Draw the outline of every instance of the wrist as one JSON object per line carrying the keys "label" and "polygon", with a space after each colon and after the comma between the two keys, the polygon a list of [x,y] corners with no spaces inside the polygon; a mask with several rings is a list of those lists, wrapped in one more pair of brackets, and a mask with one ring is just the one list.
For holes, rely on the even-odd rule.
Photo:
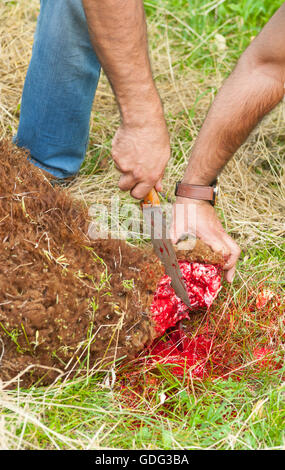
{"label": "wrist", "polygon": [[119,106],[123,124],[127,126],[143,126],[146,124],[150,124],[161,123],[162,120],[165,121],[162,103],[155,87],[147,87],[139,88],[139,91],[134,93],[128,93],[128,96],[119,100]]}
{"label": "wrist", "polygon": [[209,201],[197,199],[187,198],[179,196],[177,196],[176,199],[176,204],[188,204],[188,205],[192,204],[198,206],[206,206],[213,207],[210,203]]}
{"label": "wrist", "polygon": [[198,185],[209,186],[213,184],[217,178],[219,173],[218,167],[215,164],[216,159],[210,149],[203,146],[206,148],[199,148],[197,151],[194,146],[189,162],[182,180],[182,183]]}
{"label": "wrist", "polygon": [[211,174],[204,174],[200,172],[196,172],[191,170],[186,170],[185,174],[182,179],[181,182],[187,184],[195,185],[210,186],[217,180],[217,175]]}
{"label": "wrist", "polygon": [[192,185],[211,186],[215,178],[204,177],[200,176],[191,175],[191,177],[183,177],[183,178],[180,183]]}

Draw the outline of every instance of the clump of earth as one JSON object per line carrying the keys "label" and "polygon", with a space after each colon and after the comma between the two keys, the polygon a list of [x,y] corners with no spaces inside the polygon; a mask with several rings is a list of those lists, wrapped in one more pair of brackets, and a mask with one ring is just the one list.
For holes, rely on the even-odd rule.
{"label": "clump of earth", "polygon": [[[26,387],[35,384],[47,385],[57,378],[69,377],[92,368],[105,368],[114,362],[119,363],[133,358],[178,321],[189,317],[189,310],[176,296],[160,263],[151,250],[133,247],[120,240],[89,240],[88,235],[88,210],[84,204],[72,198],[65,189],[52,185],[50,180],[44,173],[29,162],[29,155],[3,140],[0,144],[1,165],[0,172],[0,345],[0,380],[15,386],[14,377],[18,375],[21,385]],[[177,252],[193,310],[210,307],[220,288],[221,274],[218,266],[219,261],[211,250],[199,244],[190,252]]]}

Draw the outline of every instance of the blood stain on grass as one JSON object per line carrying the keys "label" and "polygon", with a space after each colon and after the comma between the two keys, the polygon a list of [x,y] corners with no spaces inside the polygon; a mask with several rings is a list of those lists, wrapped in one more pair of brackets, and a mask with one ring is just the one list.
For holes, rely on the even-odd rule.
{"label": "blood stain on grass", "polygon": [[263,346],[257,346],[253,351],[253,356],[254,360],[256,360],[255,366],[257,370],[257,371],[262,370],[269,370],[273,371],[280,370],[282,366],[282,361],[278,358],[276,357],[274,348],[267,345]]}
{"label": "blood stain on grass", "polygon": [[271,348],[262,346],[264,347],[256,347],[253,352],[253,357],[258,360],[258,367],[262,368],[266,368],[272,364],[272,355],[275,351]]}
{"label": "blood stain on grass", "polygon": [[204,335],[199,335],[193,338],[190,338],[182,332],[176,330],[170,333],[168,341],[157,341],[150,350],[150,357],[149,364],[171,364],[171,374],[182,377],[191,370],[192,376],[198,378],[206,378],[209,374],[209,365],[208,360],[211,349],[211,340]]}
{"label": "blood stain on grass", "polygon": [[265,307],[276,295],[272,290],[267,288],[268,289],[263,288],[258,294],[256,298],[256,307],[257,309],[261,309]]}
{"label": "blood stain on grass", "polygon": [[[203,379],[208,377],[215,378],[232,376],[238,379],[249,367],[252,373],[257,373],[261,370],[276,371],[282,367],[282,359],[278,351],[282,341],[282,324],[284,303],[279,295],[269,288],[263,289],[253,298],[258,300],[239,309],[232,301],[227,305],[226,299],[221,299],[212,310],[210,308],[221,287],[221,270],[220,266],[180,261],[180,266],[195,313],[197,308],[207,308],[206,316],[197,329],[193,327],[193,315],[176,295],[171,287],[169,276],[164,276],[159,283],[151,307],[153,318],[156,324],[156,328],[161,334],[166,333],[162,339],[157,339],[149,350],[149,355],[146,359],[147,365],[152,368],[162,365],[169,365],[171,373],[178,377],[189,377]],[[176,330],[170,329],[178,322],[185,319],[184,324],[184,330],[180,328]],[[240,336],[240,329],[244,329],[243,340]],[[243,344],[247,345],[248,354],[245,354]],[[269,340],[272,346],[265,346]]]}

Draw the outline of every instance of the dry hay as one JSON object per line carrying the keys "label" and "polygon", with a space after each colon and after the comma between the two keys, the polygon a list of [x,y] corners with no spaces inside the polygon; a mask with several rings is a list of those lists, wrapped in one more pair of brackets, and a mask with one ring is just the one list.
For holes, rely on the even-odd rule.
{"label": "dry hay", "polygon": [[[283,105],[281,105],[260,124],[224,171],[221,178],[221,195],[219,199],[219,205],[227,230],[234,236],[244,249],[248,246],[262,247],[267,240],[279,247],[284,235],[284,126]],[[219,71],[206,79],[194,70],[179,71],[179,62],[181,53],[168,37],[164,11],[160,8],[156,16],[149,25],[149,33],[151,54],[155,79],[164,104],[172,141],[173,156],[166,173],[164,187],[172,198],[175,181],[181,178],[194,140],[197,135],[217,87],[221,85],[222,80]],[[22,87],[31,52],[35,22],[39,7],[37,0],[21,0],[15,3],[5,2],[0,5],[1,24],[0,29],[1,44],[0,49],[0,135],[3,137],[16,131],[19,114],[19,106]],[[111,195],[119,194],[116,183],[118,177],[109,156],[111,138],[119,121],[118,111],[109,85],[103,75],[100,83],[93,109],[91,120],[90,145],[85,164],[90,166],[92,174],[88,177],[82,173],[72,188],[72,192],[80,198],[84,198],[88,204],[93,202],[109,204]],[[226,46],[216,60],[224,68],[227,61],[227,51]],[[183,28],[183,22],[177,18],[177,26]],[[164,34],[159,28],[159,24],[164,24]],[[209,54],[213,52],[209,43]],[[95,152],[97,163],[93,163]]]}

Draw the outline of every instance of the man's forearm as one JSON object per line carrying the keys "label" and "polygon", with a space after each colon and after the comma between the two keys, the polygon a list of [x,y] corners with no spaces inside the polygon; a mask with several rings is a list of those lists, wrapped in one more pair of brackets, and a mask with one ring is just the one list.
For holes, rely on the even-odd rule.
{"label": "man's forearm", "polygon": [[235,152],[246,139],[252,130],[262,118],[280,102],[284,93],[284,83],[267,73],[266,66],[262,66],[251,69],[250,65],[241,61],[224,85],[214,101],[195,144],[192,153],[183,181],[190,184],[198,184],[207,185],[212,183]]}
{"label": "man's forearm", "polygon": [[[245,140],[251,131],[267,112],[271,110],[282,98],[284,94],[285,66],[285,2],[254,40],[239,61],[236,68],[222,87],[212,105],[194,146],[187,170],[183,179],[184,183],[206,185],[211,184],[234,153]],[[240,249],[235,241],[227,234],[217,216],[215,209],[206,201],[177,197],[174,209],[174,214],[172,228],[172,238],[175,243],[184,233],[194,233],[211,247],[216,252],[223,253],[225,277],[228,282],[232,282],[234,277],[237,262],[240,255]],[[175,217],[176,209],[184,205],[184,217]]]}
{"label": "man's forearm", "polygon": [[92,43],[101,64],[113,88],[124,123],[138,119],[141,122],[147,111],[154,113],[162,113],[162,106],[153,81],[148,53],[146,21],[142,0],[82,0],[86,15]]}
{"label": "man's forearm", "polygon": [[236,68],[223,85],[212,105],[194,146],[187,170],[183,179],[184,183],[210,185],[235,152],[246,139],[252,130],[262,118],[280,102],[284,94],[285,50],[285,4],[276,13],[262,31],[245,52],[238,63]]}
{"label": "man's forearm", "polygon": [[[278,103],[282,98],[284,90],[282,80],[277,79],[274,74],[267,74],[266,67],[252,67],[242,60],[222,88],[214,102],[210,110],[194,147],[183,181],[190,184],[207,185],[211,184],[234,153],[244,141],[260,119]],[[222,253],[224,257],[224,263],[225,277],[228,282],[233,282],[235,267],[240,254],[240,250],[237,244],[224,230],[213,207],[208,202],[178,197],[176,203],[187,205],[191,208],[187,215],[187,220],[178,221],[175,228],[176,232],[174,239],[178,239],[185,231],[191,233],[193,208],[195,206],[196,224],[194,228],[197,237],[206,242],[214,251]]]}
{"label": "man's forearm", "polygon": [[114,91],[120,110],[122,122],[113,139],[111,154],[117,168],[121,173],[119,188],[125,191],[129,190],[131,195],[138,199],[144,198],[154,186],[158,192],[162,190],[162,179],[166,165],[170,156],[170,147],[169,136],[164,116],[162,104],[154,83],[148,54],[147,33],[145,14],[142,0],[82,0],[85,11],[91,39],[94,49]]}

